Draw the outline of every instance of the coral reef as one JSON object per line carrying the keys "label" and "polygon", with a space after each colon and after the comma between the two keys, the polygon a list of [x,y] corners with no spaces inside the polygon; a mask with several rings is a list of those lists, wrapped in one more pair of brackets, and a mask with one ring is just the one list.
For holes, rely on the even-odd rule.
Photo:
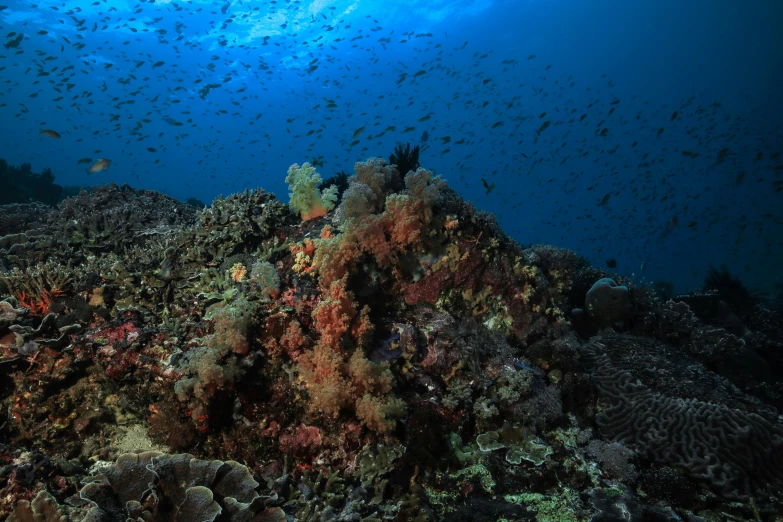
{"label": "coral reef", "polygon": [[664,299],[651,287],[611,275],[569,251],[541,244],[524,248],[507,238],[491,215],[475,211],[428,169],[403,166],[416,152],[400,148],[392,165],[377,157],[356,164],[338,204],[310,166],[294,166],[288,176],[301,197],[289,207],[261,189],[219,198],[201,210],[152,192],[111,185],[83,192],[51,209],[33,203],[0,212],[9,234],[0,239],[0,364],[0,515],[16,520],[488,520],[773,520],[782,509],[783,425],[778,409],[783,407],[783,315],[760,297],[745,298],[729,276],[716,274],[720,287]]}
{"label": "coral reef", "polygon": [[55,176],[49,168],[44,169],[40,174],[33,173],[30,163],[24,163],[17,167],[9,164],[4,160],[0,158],[0,185],[4,189],[0,195],[0,205],[5,205],[11,203],[25,203],[36,201],[52,206],[57,204],[60,200],[63,190],[62,186],[54,183]]}
{"label": "coral reef", "polygon": [[[651,461],[680,469],[695,479],[709,483],[727,497],[737,497],[750,494],[753,489],[780,488],[783,483],[783,426],[776,415],[754,404],[728,383],[723,384],[718,376],[713,377],[713,390],[701,396],[696,389],[686,395],[682,390],[660,388],[656,391],[642,382],[628,370],[616,367],[610,354],[628,359],[631,354],[637,359],[632,364],[635,368],[644,354],[653,357],[665,349],[648,341],[626,336],[607,336],[598,338],[580,348],[584,363],[591,368],[591,376],[611,404],[596,416],[596,424],[610,439],[624,443]],[[685,367],[690,372],[697,371],[695,361]],[[654,381],[660,385],[660,378]]]}
{"label": "coral reef", "polygon": [[92,467],[97,472],[79,492],[80,500],[86,501],[84,509],[72,510],[58,506],[54,497],[45,491],[40,491],[32,502],[19,501],[8,520],[12,522],[41,519],[46,520],[71,521],[160,520],[212,522],[220,515],[222,520],[249,520],[269,522],[284,522],[287,518],[280,507],[271,507],[277,496],[261,496],[254,490],[260,485],[253,478],[248,468],[234,461],[223,462],[218,460],[208,461],[197,459],[187,454],[168,455],[157,452],[121,454],[115,463],[98,463]]}

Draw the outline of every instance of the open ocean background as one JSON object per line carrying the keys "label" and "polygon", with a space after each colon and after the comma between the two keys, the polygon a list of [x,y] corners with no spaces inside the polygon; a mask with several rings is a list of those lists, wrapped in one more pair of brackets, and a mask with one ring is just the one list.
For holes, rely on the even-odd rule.
{"label": "open ocean background", "polygon": [[[354,162],[373,156],[388,157],[398,143],[421,146],[420,163],[447,179],[450,186],[479,208],[495,214],[504,230],[522,244],[547,243],[574,250],[601,267],[614,258],[619,273],[639,279],[671,281],[679,292],[698,287],[710,266],[724,265],[756,292],[773,293],[780,283],[783,254],[783,143],[783,1],[692,0],[418,1],[102,1],[33,2],[0,0],[0,122],[0,157],[12,164],[31,163],[35,173],[50,167],[61,185],[123,184],[160,191],[180,199],[195,198],[207,203],[217,196],[260,186],[287,201],[286,170],[292,164],[319,159],[322,178],[353,171]],[[81,160],[111,159],[109,169],[90,175]],[[39,129],[55,129],[60,140],[39,133]]]}

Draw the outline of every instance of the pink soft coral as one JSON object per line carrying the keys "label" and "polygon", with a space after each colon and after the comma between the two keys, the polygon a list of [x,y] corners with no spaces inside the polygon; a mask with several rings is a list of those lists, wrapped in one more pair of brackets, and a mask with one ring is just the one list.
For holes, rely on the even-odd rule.
{"label": "pink soft coral", "polygon": [[303,422],[300,425],[283,433],[279,439],[281,449],[284,453],[301,457],[316,451],[322,442],[321,434],[318,428],[313,426],[306,426]]}

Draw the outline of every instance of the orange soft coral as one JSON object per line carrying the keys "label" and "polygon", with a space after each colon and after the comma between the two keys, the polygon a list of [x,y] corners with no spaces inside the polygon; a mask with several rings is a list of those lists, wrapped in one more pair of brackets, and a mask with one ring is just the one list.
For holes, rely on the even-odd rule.
{"label": "orange soft coral", "polygon": [[330,347],[318,344],[314,349],[303,354],[299,359],[299,374],[311,394],[307,407],[314,412],[319,412],[325,415],[336,417],[341,409],[349,405],[353,394],[352,386],[345,378],[346,370],[343,356]]}
{"label": "orange soft coral", "polygon": [[348,362],[348,369],[353,383],[358,395],[369,393],[379,395],[389,393],[392,389],[394,380],[393,375],[387,363],[375,363],[366,358],[361,352],[357,351],[351,357]]}
{"label": "orange soft coral", "polygon": [[368,306],[364,306],[360,312],[358,320],[355,321],[351,328],[351,334],[358,347],[364,347],[371,341],[374,331],[374,326],[370,318],[370,309]]}
{"label": "orange soft coral", "polygon": [[301,354],[304,347],[307,343],[307,339],[298,321],[294,319],[289,324],[284,335],[280,337],[280,343],[284,348],[289,357],[295,362]]}
{"label": "orange soft coral", "polygon": [[316,329],[320,336],[320,344],[334,348],[338,348],[343,337],[348,330],[356,314],[356,306],[350,293],[346,291],[346,279],[344,278],[331,284],[312,313]]}
{"label": "orange soft coral", "polygon": [[289,249],[291,253],[294,257],[300,252],[309,257],[312,258],[315,252],[315,246],[314,241],[306,237],[302,243],[295,243],[290,245]]}
{"label": "orange soft coral", "polygon": [[356,401],[356,415],[369,429],[381,433],[385,433],[394,429],[397,419],[405,414],[405,402],[398,398],[392,397],[382,398],[365,394]]}
{"label": "orange soft coral", "polygon": [[322,288],[328,288],[335,280],[340,279],[347,273],[351,265],[355,265],[364,254],[372,256],[377,264],[383,268],[394,267],[400,254],[407,251],[419,251],[423,249],[433,215],[432,207],[439,196],[443,181],[425,169],[419,169],[406,177],[407,192],[400,194],[393,194],[386,197],[384,210],[380,213],[367,213],[373,210],[363,209],[353,212],[351,207],[363,203],[363,198],[344,198],[342,208],[345,219],[342,233],[336,236],[319,240],[312,266],[318,272]]}
{"label": "orange soft coral", "polygon": [[387,198],[385,213],[390,224],[389,229],[391,240],[398,249],[403,249],[411,246],[416,250],[420,245],[422,239],[426,234],[432,215],[432,211],[423,201],[417,200],[407,195],[393,195]]}
{"label": "orange soft coral", "polygon": [[321,288],[327,288],[334,282],[343,278],[347,273],[351,265],[355,264],[361,255],[361,250],[357,244],[347,234],[340,234],[330,239],[320,239],[312,261],[312,269],[317,271]]}

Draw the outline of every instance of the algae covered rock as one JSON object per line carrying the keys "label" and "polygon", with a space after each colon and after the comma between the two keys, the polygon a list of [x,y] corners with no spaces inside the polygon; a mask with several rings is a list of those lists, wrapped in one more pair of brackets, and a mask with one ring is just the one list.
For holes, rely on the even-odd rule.
{"label": "algae covered rock", "polygon": [[631,300],[628,287],[618,285],[612,278],[602,278],[596,282],[588,292],[585,298],[585,312],[598,329],[609,328],[622,328],[631,316]]}

